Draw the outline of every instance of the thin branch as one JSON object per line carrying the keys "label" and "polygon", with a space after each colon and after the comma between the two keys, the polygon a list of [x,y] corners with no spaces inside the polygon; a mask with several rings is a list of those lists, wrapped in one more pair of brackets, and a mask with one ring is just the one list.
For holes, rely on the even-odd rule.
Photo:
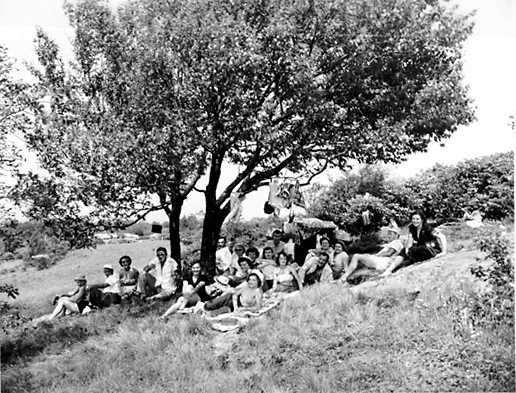
{"label": "thin branch", "polygon": [[328,166],[330,161],[326,159],[324,165],[317,170],[318,171],[313,172],[306,182],[300,183],[300,186],[306,186],[310,184],[314,177],[315,177],[320,174],[326,170]]}

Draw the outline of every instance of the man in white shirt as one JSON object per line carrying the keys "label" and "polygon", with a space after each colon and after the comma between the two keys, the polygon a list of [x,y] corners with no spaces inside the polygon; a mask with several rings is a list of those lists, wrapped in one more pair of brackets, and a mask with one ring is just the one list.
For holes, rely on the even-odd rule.
{"label": "man in white shirt", "polygon": [[156,251],[156,257],[151,260],[143,269],[143,273],[139,278],[137,290],[141,297],[150,300],[154,300],[158,299],[163,300],[168,300],[177,292],[177,286],[176,282],[178,266],[177,262],[173,259],[167,256],[167,250],[160,246]]}
{"label": "man in white shirt", "polygon": [[232,260],[232,254],[228,247],[226,245],[226,238],[222,236],[218,239],[217,245],[216,258],[216,260],[219,261],[219,268],[224,271],[230,268]]}

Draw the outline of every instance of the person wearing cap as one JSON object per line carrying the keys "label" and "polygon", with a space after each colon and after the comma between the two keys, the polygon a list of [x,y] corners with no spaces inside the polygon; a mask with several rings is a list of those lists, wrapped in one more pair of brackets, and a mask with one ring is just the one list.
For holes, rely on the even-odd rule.
{"label": "person wearing cap", "polygon": [[57,303],[52,313],[48,318],[49,321],[59,316],[63,315],[67,312],[74,313],[81,313],[85,310],[89,303],[88,297],[87,282],[85,275],[78,275],[74,280],[77,285],[76,289],[68,294],[60,295],[56,300]]}
{"label": "person wearing cap", "polygon": [[119,263],[122,268],[119,272],[120,293],[123,298],[131,296],[136,290],[139,274],[138,270],[132,267],[131,268],[132,261],[129,256],[122,256],[119,261]]}
{"label": "person wearing cap", "polygon": [[121,302],[119,278],[114,275],[114,269],[112,265],[108,264],[103,266],[103,271],[105,275],[105,279],[104,283],[91,285],[90,288],[90,301],[92,305],[101,308],[109,307],[113,304],[120,304]]}
{"label": "person wearing cap", "polygon": [[176,261],[172,258],[167,256],[167,250],[163,247],[159,247],[156,251],[156,257],[149,262],[143,269],[143,274],[140,275],[137,287],[137,292],[142,298],[146,298],[148,300],[169,300],[177,291],[177,286],[176,281],[177,277],[178,265]]}

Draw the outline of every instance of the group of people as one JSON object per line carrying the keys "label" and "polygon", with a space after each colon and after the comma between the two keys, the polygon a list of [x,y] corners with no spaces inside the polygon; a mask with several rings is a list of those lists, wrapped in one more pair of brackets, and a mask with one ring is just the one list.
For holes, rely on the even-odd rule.
{"label": "group of people", "polygon": [[133,299],[172,301],[171,305],[161,317],[165,318],[183,309],[193,307],[194,311],[217,313],[236,311],[258,311],[261,307],[264,293],[277,294],[288,294],[319,282],[339,282],[347,285],[350,280],[368,272],[384,277],[401,267],[444,255],[447,251],[446,239],[443,234],[428,225],[422,213],[417,212],[412,215],[407,236],[400,236],[400,230],[396,226],[390,227],[391,239],[375,254],[356,253],[350,256],[346,251],[346,244],[340,241],[332,241],[329,237],[321,236],[315,248],[311,249],[304,255],[296,253],[296,248],[292,241],[284,242],[284,232],[280,229],[273,230],[272,238],[262,247],[255,247],[251,236],[246,236],[243,242],[236,243],[221,236],[217,245],[215,275],[206,274],[200,261],[195,260],[180,278],[178,271],[178,263],[168,255],[167,250],[161,247],[156,250],[156,256],[139,271],[133,267],[130,256],[121,257],[119,263],[121,267],[117,275],[111,265],[104,265],[105,282],[87,287],[84,275],[76,278],[77,288],[71,293],[59,296],[55,300],[56,306],[49,319],[68,313],[83,313],[95,308],[102,308]]}

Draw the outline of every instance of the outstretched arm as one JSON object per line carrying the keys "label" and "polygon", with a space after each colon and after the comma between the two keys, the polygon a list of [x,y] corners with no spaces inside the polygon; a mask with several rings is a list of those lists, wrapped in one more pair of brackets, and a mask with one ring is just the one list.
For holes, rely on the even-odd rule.
{"label": "outstretched arm", "polygon": [[436,231],[434,231],[434,234],[436,238],[441,250],[441,252],[436,255],[435,258],[438,258],[443,256],[447,254],[447,241],[445,236],[443,233]]}

